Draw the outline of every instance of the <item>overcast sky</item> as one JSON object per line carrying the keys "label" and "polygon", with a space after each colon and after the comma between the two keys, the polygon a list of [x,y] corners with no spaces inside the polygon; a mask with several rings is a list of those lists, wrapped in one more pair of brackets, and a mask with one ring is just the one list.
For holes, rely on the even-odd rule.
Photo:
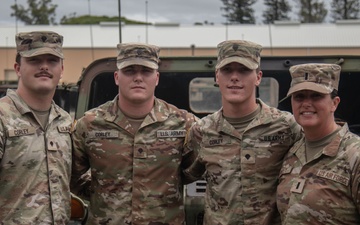
{"label": "overcast sky", "polygon": [[[186,24],[193,24],[196,22],[202,22],[206,21],[209,23],[220,24],[225,22],[225,18],[221,15],[225,12],[220,9],[223,5],[222,0],[140,0],[120,0],[121,4],[121,15],[129,19],[144,21],[148,20],[148,22],[155,23],[165,23],[163,22]],[[118,4],[119,0],[52,0],[52,3],[58,5],[56,10],[57,22],[59,22],[64,15],[67,16],[74,12],[75,12],[77,16],[89,14],[89,7],[91,15],[96,15],[100,16],[104,15],[111,16],[118,16]],[[10,6],[16,3],[26,6],[28,0],[1,0],[0,15],[0,24],[15,24],[15,18],[10,16],[12,11]],[[261,15],[263,8],[263,0],[259,0],[254,6],[257,12],[255,15],[258,23],[262,20]]]}

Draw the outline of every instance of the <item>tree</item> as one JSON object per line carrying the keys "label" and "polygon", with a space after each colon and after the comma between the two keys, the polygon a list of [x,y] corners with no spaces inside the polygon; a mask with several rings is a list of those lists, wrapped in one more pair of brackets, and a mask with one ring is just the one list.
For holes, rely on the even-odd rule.
{"label": "tree", "polygon": [[99,16],[85,15],[80,16],[76,16],[76,13],[73,13],[68,16],[63,16],[60,21],[60,24],[65,24],[67,25],[72,24],[70,25],[77,24],[98,24],[101,22],[118,22],[118,17]]}
{"label": "tree", "polygon": [[334,22],[337,20],[358,19],[359,17],[360,5],[360,1],[358,0],[333,0],[331,4],[332,9],[331,12],[331,16]]}
{"label": "tree", "polygon": [[302,23],[322,23],[325,19],[327,14],[327,10],[323,1],[315,0],[299,0],[300,6],[299,16]]}
{"label": "tree", "polygon": [[264,18],[263,22],[266,24],[274,23],[274,21],[279,20],[289,20],[290,18],[288,14],[291,10],[291,6],[289,4],[287,0],[264,0],[264,4],[268,7],[267,8],[263,13],[263,18]]}
{"label": "tree", "polygon": [[22,21],[27,25],[44,24],[56,24],[55,21],[55,15],[56,17],[55,11],[57,7],[57,5],[51,3],[51,0],[27,0],[28,6],[27,10],[24,6],[16,4],[12,5],[11,8],[13,11],[13,13],[11,13],[11,16],[15,16],[18,19]]}
{"label": "tree", "polygon": [[[118,23],[119,19],[119,17],[97,16],[88,15],[76,16],[76,13],[72,13],[67,16],[63,16],[60,21],[60,24],[72,25],[77,24],[99,24],[102,22],[114,22]],[[121,19],[122,23],[127,24],[137,24],[137,25],[141,24],[145,25],[146,23],[146,22],[137,21],[133,20],[126,19],[125,17],[121,17]],[[147,23],[149,25],[151,25],[151,23]]]}
{"label": "tree", "polygon": [[231,22],[243,24],[255,24],[254,9],[253,11],[252,5],[258,0],[221,0],[225,6],[221,8],[221,9],[225,11],[226,14],[222,15],[228,20],[226,21]]}

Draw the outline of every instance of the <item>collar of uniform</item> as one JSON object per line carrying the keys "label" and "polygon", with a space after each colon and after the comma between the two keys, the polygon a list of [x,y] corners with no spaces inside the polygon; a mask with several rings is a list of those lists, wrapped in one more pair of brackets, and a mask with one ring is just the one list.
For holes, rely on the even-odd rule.
{"label": "collar of uniform", "polygon": [[269,106],[260,99],[257,98],[256,101],[257,105],[258,103],[260,107],[260,112],[258,116],[249,124],[249,128],[251,127],[255,127],[255,126],[267,124],[272,122],[273,118],[271,117],[269,117],[269,115],[273,115],[273,112],[271,112],[270,106]]}
{"label": "collar of uniform", "polygon": [[85,111],[85,115],[89,115],[94,116],[101,118],[102,118],[106,121],[111,122],[117,122],[122,121],[125,117],[121,112],[121,111],[118,106],[118,95],[116,95],[114,99],[106,102],[97,107],[91,109],[86,112]]}
{"label": "collar of uniform", "polygon": [[30,108],[16,92],[15,90],[9,89],[8,90],[6,95],[11,99],[18,110],[21,114],[25,114],[26,113],[31,112],[31,110]]}
{"label": "collar of uniform", "polygon": [[[147,117],[145,118],[145,122],[149,123],[154,122],[162,122],[168,119],[169,115],[171,114],[171,110],[163,100],[156,98],[155,98],[154,102],[154,106]],[[150,121],[147,119],[151,119]],[[149,117],[151,118],[148,118]]]}
{"label": "collar of uniform", "polygon": [[[145,116],[144,123],[150,124],[149,123],[166,121],[165,120],[170,116],[170,111],[166,105],[165,105],[164,101],[156,98],[155,97],[154,106],[148,115],[149,116]],[[104,111],[103,114],[104,112],[103,118],[106,120],[110,122],[114,122],[114,121],[119,119],[122,120],[123,116],[125,119],[125,116],[121,111],[118,106],[118,94],[111,102],[109,106],[109,110]],[[121,118],[116,118],[120,115]]]}
{"label": "collar of uniform", "polygon": [[[17,94],[15,90],[9,89],[8,89],[6,95],[11,99],[18,110],[22,115],[32,112],[31,108],[27,105],[21,97]],[[55,117],[61,116],[61,114],[55,106],[55,105],[54,101],[52,101],[50,109],[49,121],[53,119],[52,115],[54,114],[53,110],[54,110],[56,114]]]}
{"label": "collar of uniform", "polygon": [[223,110],[222,108],[213,114],[214,118],[214,122],[216,125],[216,129],[218,133],[222,132],[233,136],[236,137],[241,138],[237,136],[239,135],[235,128],[224,118],[223,114]]}
{"label": "collar of uniform", "polygon": [[328,156],[333,157],[337,155],[340,149],[340,147],[341,141],[345,134],[347,133],[348,129],[347,123],[346,125],[345,123],[339,131],[338,131],[336,135],[333,139],[323,150],[323,154]]}
{"label": "collar of uniform", "polygon": [[[233,126],[232,126],[224,119],[223,114],[223,108],[212,114],[213,118],[215,124],[216,122],[216,128],[217,132],[223,132],[228,134],[232,134],[236,136],[236,132]],[[263,102],[262,100],[258,99],[256,99],[256,101],[259,105],[260,107],[260,111],[259,116],[255,117],[250,123],[247,129],[250,128],[257,126],[261,124],[266,124],[271,122],[271,119],[267,119],[267,114],[270,113],[270,107]]]}
{"label": "collar of uniform", "polygon": [[[340,147],[341,141],[344,136],[349,130],[347,124],[344,124],[333,140],[322,150],[322,154],[331,157],[333,157],[337,155],[339,151]],[[296,143],[294,145],[290,150],[289,152],[295,154],[297,154],[300,148],[306,146],[304,145],[305,141],[305,137],[303,135],[302,139],[301,139]]]}

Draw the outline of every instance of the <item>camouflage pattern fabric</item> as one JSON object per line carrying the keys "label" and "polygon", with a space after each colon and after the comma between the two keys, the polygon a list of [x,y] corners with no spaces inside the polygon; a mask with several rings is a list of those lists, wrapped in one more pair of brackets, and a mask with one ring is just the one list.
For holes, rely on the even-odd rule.
{"label": "camouflage pattern fabric", "polygon": [[[183,145],[186,132],[197,118],[193,115],[159,99],[155,100],[154,108],[146,117],[135,135],[129,122],[118,108],[118,97],[86,113],[84,117],[78,120],[73,135],[74,150],[73,159],[73,183],[78,184],[82,174],[86,173],[91,167],[91,185],[90,208],[88,224],[100,224],[113,225],[130,224],[134,225],[163,224],[185,224],[185,220],[183,200],[183,181],[181,177],[182,169],[187,167],[194,158],[191,152],[184,151]],[[79,192],[77,187],[75,193]]]}
{"label": "camouflage pattern fabric", "polygon": [[276,191],[277,179],[283,159],[289,149],[301,135],[300,128],[290,113],[280,111],[276,108],[270,107],[258,99],[261,109],[259,114],[248,126],[242,135],[224,118],[221,110],[203,118],[192,127],[187,137],[186,148],[198,152],[198,157],[192,166],[184,172],[189,179],[199,179],[205,171],[204,177],[207,182],[205,198],[205,209],[204,224],[223,225],[269,225],[280,224],[280,220],[276,205]]}
{"label": "camouflage pattern fabric", "polygon": [[32,32],[26,32],[18,33],[15,38],[17,48],[17,52],[23,57],[33,57],[39,55],[47,54],[51,54],[56,56],[62,59],[64,58],[62,50],[63,40],[63,36],[60,35],[54,32],[48,31],[36,31]]}
{"label": "camouflage pattern fabric", "polygon": [[70,190],[69,186],[71,171],[71,142],[70,131],[72,120],[70,116],[53,102],[51,108],[48,125],[44,131],[35,118],[31,110],[18,96],[15,91],[9,89],[6,96],[0,99],[0,211],[0,220],[2,224],[61,225],[68,224],[70,217]]}
{"label": "camouflage pattern fabric", "polygon": [[232,62],[236,62],[242,64],[248,68],[254,70],[259,68],[261,59],[260,58],[260,54],[262,50],[262,46],[258,44],[249,41],[241,40],[228,40],[222,42],[218,44],[217,49],[218,54],[217,61],[216,69],[219,69],[228,64]]}
{"label": "camouflage pattern fabric", "polygon": [[117,45],[118,52],[117,61],[117,65],[118,69],[121,69],[131,65],[141,65],[150,68],[154,69],[158,69],[158,65],[160,61],[159,57],[160,49],[160,48],[154,45],[139,43],[121,43]]}
{"label": "camouflage pattern fabric", "polygon": [[290,225],[297,224],[307,225],[320,224],[338,224],[351,225],[360,224],[360,138],[356,135],[349,132],[347,124],[345,124],[334,138],[315,159],[307,163],[305,157],[305,140],[303,139],[294,145],[286,157],[281,171],[279,177],[279,184],[277,190],[277,202],[279,210],[281,214],[282,224]]}
{"label": "camouflage pattern fabric", "polygon": [[292,79],[290,88],[287,95],[288,96],[295,92],[302,90],[310,90],[325,94],[330,94],[334,89],[338,91],[338,87],[340,78],[341,67],[339,65],[335,64],[307,63],[309,64],[301,64],[293,66],[289,69]]}

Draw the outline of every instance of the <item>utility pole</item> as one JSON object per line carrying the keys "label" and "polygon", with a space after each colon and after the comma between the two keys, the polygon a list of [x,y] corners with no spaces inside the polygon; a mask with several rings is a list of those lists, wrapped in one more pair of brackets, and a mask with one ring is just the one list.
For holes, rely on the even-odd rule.
{"label": "utility pole", "polygon": [[15,0],[16,11],[15,12],[15,32],[17,35],[18,31],[18,20],[17,11],[18,9],[17,0]]}
{"label": "utility pole", "polygon": [[[92,23],[90,23],[90,36],[91,46],[91,50],[92,60],[94,60],[95,59],[94,54],[94,45],[93,36]],[[91,11],[90,0],[88,0],[88,9],[89,17],[91,17]]]}
{"label": "utility pole", "polygon": [[146,44],[148,44],[148,1],[146,0],[145,3],[145,9],[146,23],[145,27],[146,25],[146,36],[145,34],[146,38]]}
{"label": "utility pole", "polygon": [[118,12],[119,22],[118,20],[119,26],[119,43],[122,43],[122,29],[121,14],[121,0],[118,0]]}

